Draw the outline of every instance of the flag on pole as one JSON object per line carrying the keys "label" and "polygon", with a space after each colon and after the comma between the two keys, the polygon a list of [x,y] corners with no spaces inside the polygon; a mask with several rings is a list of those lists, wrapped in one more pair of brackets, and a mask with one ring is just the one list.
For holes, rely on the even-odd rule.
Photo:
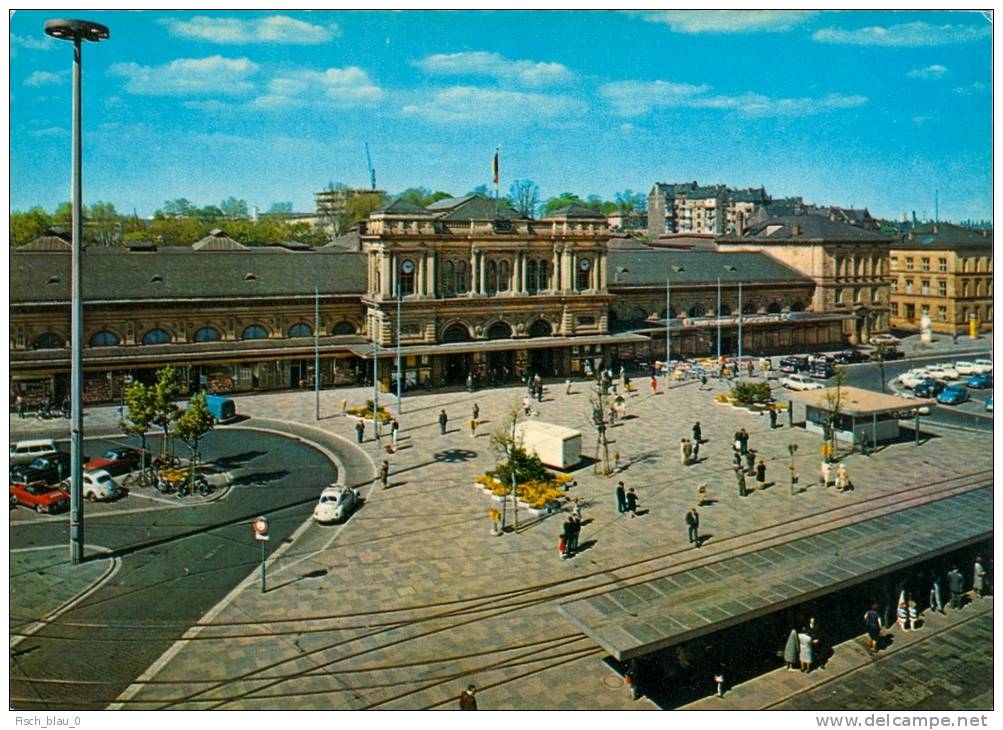
{"label": "flag on pole", "polygon": [[496,188],[499,186],[500,179],[499,172],[499,166],[500,144],[496,149],[496,151],[493,160],[493,181]]}

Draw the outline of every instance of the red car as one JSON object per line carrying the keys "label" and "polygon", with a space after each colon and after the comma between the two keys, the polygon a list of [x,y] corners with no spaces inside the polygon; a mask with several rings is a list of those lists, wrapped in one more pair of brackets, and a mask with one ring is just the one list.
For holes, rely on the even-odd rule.
{"label": "red car", "polygon": [[117,476],[128,473],[138,467],[140,454],[136,449],[120,447],[107,450],[103,456],[91,459],[84,465],[84,470],[92,470],[103,469],[113,476]]}
{"label": "red car", "polygon": [[65,490],[57,487],[53,487],[39,482],[35,482],[24,485],[19,484],[10,486],[10,503],[12,507],[20,504],[33,509],[39,513],[52,513],[70,508],[70,494]]}

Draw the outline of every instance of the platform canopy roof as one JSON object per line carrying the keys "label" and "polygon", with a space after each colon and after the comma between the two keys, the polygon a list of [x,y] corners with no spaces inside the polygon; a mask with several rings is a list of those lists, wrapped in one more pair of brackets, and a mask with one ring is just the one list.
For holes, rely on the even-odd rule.
{"label": "platform canopy roof", "polygon": [[[849,386],[842,386],[838,401],[838,412],[847,416],[863,417],[904,410],[910,410],[934,404],[934,400],[929,399],[907,398],[880,393]],[[826,411],[836,410],[836,386],[821,389],[787,392],[785,399]]]}

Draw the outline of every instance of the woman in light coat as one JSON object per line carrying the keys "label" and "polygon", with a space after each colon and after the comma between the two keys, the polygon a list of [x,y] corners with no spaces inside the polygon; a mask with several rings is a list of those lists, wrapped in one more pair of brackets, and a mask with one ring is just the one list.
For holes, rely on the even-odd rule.
{"label": "woman in light coat", "polygon": [[849,487],[849,479],[847,470],[844,463],[840,463],[837,468],[835,479],[836,487],[838,491],[846,491]]}

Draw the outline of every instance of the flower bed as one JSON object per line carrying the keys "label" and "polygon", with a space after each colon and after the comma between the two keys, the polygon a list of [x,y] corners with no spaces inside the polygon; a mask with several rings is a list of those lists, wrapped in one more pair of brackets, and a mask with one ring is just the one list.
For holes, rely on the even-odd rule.
{"label": "flower bed", "polygon": [[[346,412],[350,415],[358,417],[364,420],[371,420],[373,417],[373,402],[371,399],[366,401],[366,405],[348,408]],[[392,420],[391,416],[386,409],[380,406],[377,411],[377,418],[380,423],[386,424]]]}
{"label": "flower bed", "polygon": [[[558,503],[566,498],[564,486],[573,480],[570,476],[562,474],[551,474],[549,479],[534,479],[517,483],[516,488],[517,503],[533,514],[544,514],[551,510],[547,508],[554,503]],[[512,490],[511,485],[507,485],[487,474],[475,477],[475,485],[491,495],[499,501],[510,498]]]}

